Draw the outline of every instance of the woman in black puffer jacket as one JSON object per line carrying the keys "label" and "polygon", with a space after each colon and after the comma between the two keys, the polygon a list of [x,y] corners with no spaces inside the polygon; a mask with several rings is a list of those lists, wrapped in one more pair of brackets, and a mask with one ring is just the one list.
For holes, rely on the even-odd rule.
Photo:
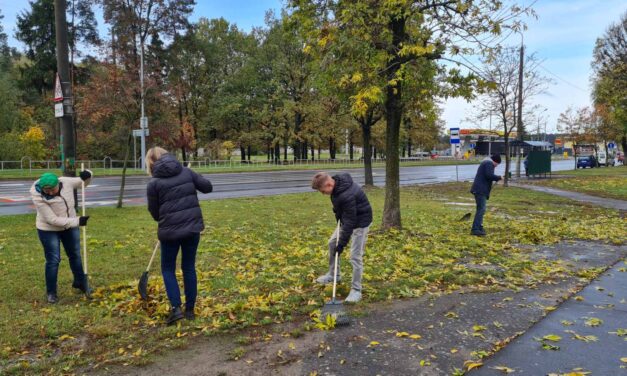
{"label": "woman in black puffer jacket", "polygon": [[[153,218],[158,222],[158,237],[161,243],[161,267],[165,288],[172,307],[166,324],[171,324],[185,317],[191,320],[195,317],[194,310],[197,293],[197,279],[195,267],[195,259],[200,237],[200,233],[204,228],[204,222],[196,191],[209,194],[212,190],[211,182],[188,168],[182,166],[175,157],[162,148],[154,147],[147,152],[146,159],[147,170],[153,178],[148,184],[147,189],[148,209]],[[186,301],[186,307],[184,315],[181,309],[181,302],[180,291],[175,273],[177,254],[182,248],[182,268]]]}

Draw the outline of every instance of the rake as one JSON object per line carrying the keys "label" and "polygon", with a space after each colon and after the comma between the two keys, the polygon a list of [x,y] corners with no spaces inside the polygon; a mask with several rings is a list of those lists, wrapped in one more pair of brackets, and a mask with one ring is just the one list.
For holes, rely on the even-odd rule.
{"label": "rake", "polygon": [[[340,255],[336,252],[335,255],[334,266],[333,281],[333,285],[332,300],[326,303],[323,307],[321,313],[322,318],[326,321],[327,317],[330,316],[334,317],[336,326],[346,326],[350,324],[349,318],[346,314],[343,307],[343,301],[337,300],[336,299],[337,276],[338,260]],[[336,249],[339,242],[340,230],[340,221],[338,221],[336,232]]]}
{"label": "rake", "polygon": [[138,291],[141,297],[141,299],[147,301],[148,299],[148,277],[150,268],[160,244],[158,241],[154,249],[148,265],[146,269],[142,274],[139,280],[138,285]]}

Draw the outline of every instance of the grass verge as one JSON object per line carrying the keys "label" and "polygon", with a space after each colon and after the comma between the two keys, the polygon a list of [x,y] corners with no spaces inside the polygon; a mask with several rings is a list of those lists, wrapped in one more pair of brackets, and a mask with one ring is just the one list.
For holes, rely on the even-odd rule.
{"label": "grass verge", "polygon": [[[174,327],[164,327],[162,323],[169,307],[157,266],[153,268],[150,281],[151,301],[141,303],[136,292],[136,282],[146,265],[155,241],[155,225],[143,207],[94,209],[90,212],[89,243],[91,284],[97,288],[94,301],[89,302],[71,290],[71,277],[65,256],[60,269],[59,282],[60,304],[49,306],[44,301],[43,253],[35,232],[33,215],[0,217],[0,338],[0,374],[60,374],[96,370],[111,364],[143,364],[160,352],[184,345],[189,338],[223,332],[236,333],[244,328],[303,319],[320,307],[331,292],[313,284],[313,279],[326,270],[326,241],[335,227],[328,197],[313,193],[202,202],[207,228],[202,238],[197,259],[199,279],[198,319],[192,323],[184,322]],[[459,222],[460,217],[473,209],[467,183],[402,188],[403,230],[381,231],[379,227],[384,197],[383,189],[368,190],[375,214],[374,224],[366,248],[364,282],[364,297],[368,302],[418,296],[428,290],[453,290],[463,286],[494,288],[528,288],[568,273],[559,261],[531,262],[526,244],[549,244],[565,239],[588,239],[619,243],[627,237],[625,222],[616,211],[585,207],[557,197],[522,189],[496,187],[489,203],[485,223],[489,236],[482,238],[468,236],[470,222]],[[487,272],[467,267],[471,265],[499,265],[498,272]],[[348,294],[348,284],[339,287],[340,297]],[[344,262],[344,272],[348,275],[349,262]]]}

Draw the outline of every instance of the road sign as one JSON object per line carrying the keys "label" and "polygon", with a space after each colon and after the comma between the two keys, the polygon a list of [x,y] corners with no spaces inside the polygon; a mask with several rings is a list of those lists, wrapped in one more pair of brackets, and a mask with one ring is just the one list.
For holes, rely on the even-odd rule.
{"label": "road sign", "polygon": [[476,144],[474,143],[470,143],[470,148],[474,149],[476,146]]}
{"label": "road sign", "polygon": [[57,72],[55,82],[54,96],[54,100],[55,102],[59,102],[63,100],[63,93],[59,74]]}
{"label": "road sign", "polygon": [[[142,133],[142,129],[134,129],[133,132],[133,136],[136,137],[141,137]],[[145,136],[149,136],[149,129],[145,129],[144,128]]]}
{"label": "road sign", "polygon": [[63,103],[55,103],[54,107],[55,117],[56,118],[62,118],[64,115]]}
{"label": "road sign", "polygon": [[459,135],[460,129],[458,128],[450,128],[450,143],[453,144],[459,144],[460,142]]}
{"label": "road sign", "polygon": [[148,118],[146,117],[141,117],[140,120],[140,128],[144,129],[148,128]]}
{"label": "road sign", "polygon": [[558,146],[556,145],[560,145],[562,144],[562,140],[560,138],[556,138],[555,141],[555,145]]}
{"label": "road sign", "polygon": [[617,146],[613,143],[611,142],[607,144],[608,148],[612,149],[616,147]]}

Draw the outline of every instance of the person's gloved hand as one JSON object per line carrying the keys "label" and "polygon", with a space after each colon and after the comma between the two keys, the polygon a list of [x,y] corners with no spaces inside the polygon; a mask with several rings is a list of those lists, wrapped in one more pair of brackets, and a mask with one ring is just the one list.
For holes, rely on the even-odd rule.
{"label": "person's gloved hand", "polygon": [[498,179],[496,180],[498,181],[502,180],[502,176],[497,176]]}
{"label": "person's gloved hand", "polygon": [[341,255],[342,251],[343,253],[344,246],[338,245],[337,247],[336,245],[335,252],[339,255]]}
{"label": "person's gloved hand", "polygon": [[80,217],[79,218],[79,226],[86,226],[87,222],[90,217],[88,216],[82,216]]}
{"label": "person's gloved hand", "polygon": [[90,171],[85,170],[80,172],[79,177],[84,181],[85,181],[91,178],[92,175]]}

